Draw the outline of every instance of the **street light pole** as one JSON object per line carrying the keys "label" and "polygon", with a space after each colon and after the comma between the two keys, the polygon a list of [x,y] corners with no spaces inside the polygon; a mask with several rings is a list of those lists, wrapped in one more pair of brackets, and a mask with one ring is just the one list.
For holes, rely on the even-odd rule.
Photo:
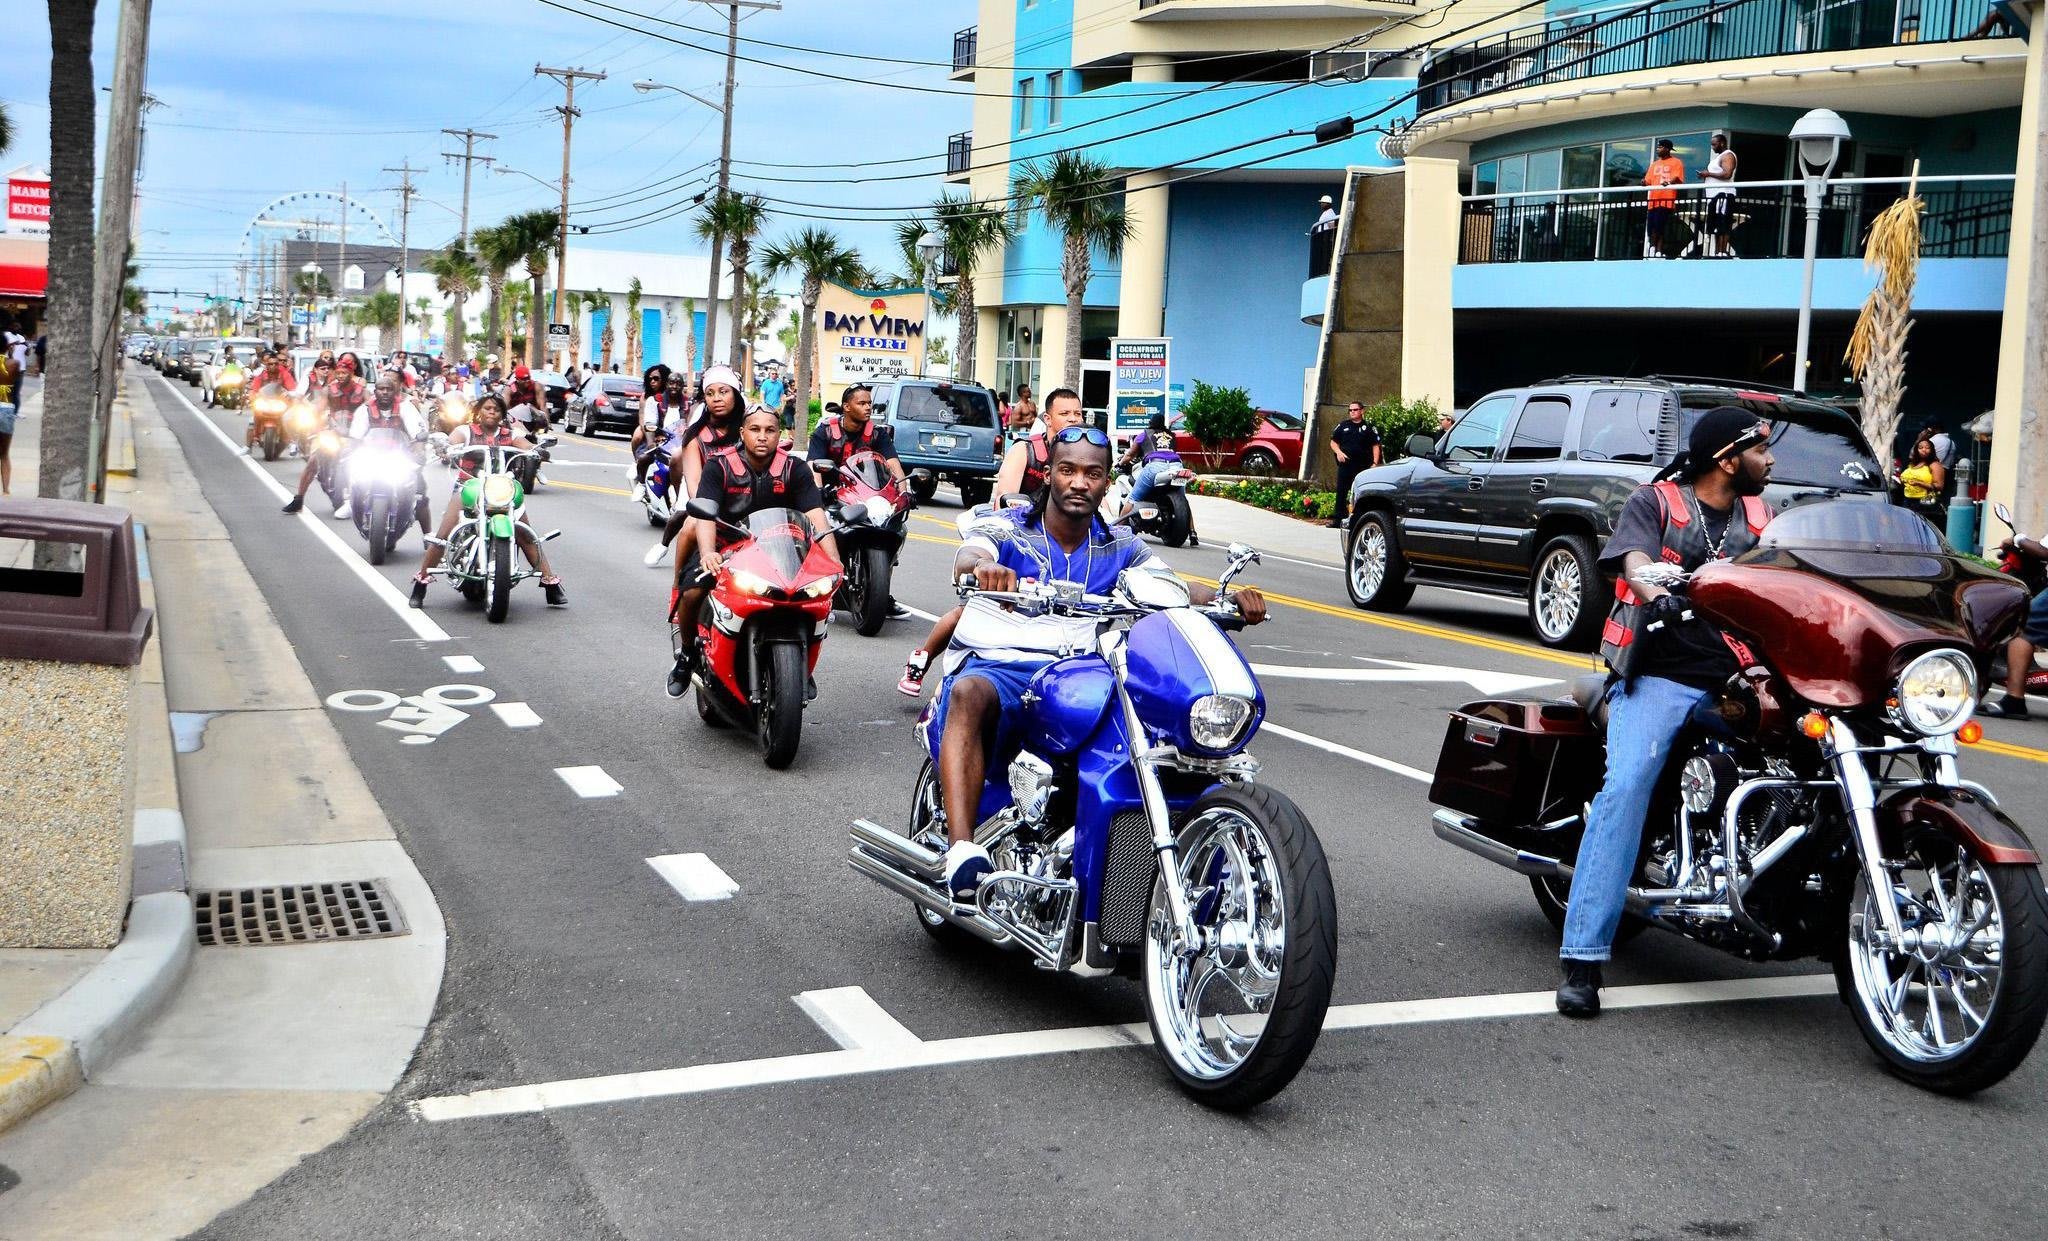
{"label": "street light pole", "polygon": [[[728,58],[722,105],[681,87],[650,80],[635,82],[635,90],[642,93],[665,89],[680,94],[721,113],[723,125],[717,194],[721,202],[729,187],[731,129],[739,4],[732,4],[730,10]],[[703,355],[708,364],[714,357],[717,308],[724,241],[723,233],[714,233],[710,268],[706,330],[702,340]],[[780,4],[755,2],[747,7],[780,9]],[[696,359],[686,360],[685,369],[695,369]]]}
{"label": "street light pole", "polygon": [[1800,394],[1807,392],[1813,295],[1820,219],[1826,181],[1835,168],[1843,142],[1851,136],[1844,120],[1830,109],[1816,109],[1803,115],[1787,135],[1793,140],[1804,183],[1805,225],[1802,293],[1799,313],[1792,389]]}
{"label": "street light pole", "polygon": [[925,303],[923,344],[924,354],[919,368],[920,374],[928,371],[930,364],[929,349],[935,313],[934,308],[935,288],[938,280],[940,260],[945,241],[936,231],[926,231],[917,239],[916,248],[920,262]]}
{"label": "street light pole", "polygon": [[[587,71],[569,68],[547,68],[536,63],[533,73],[558,78],[565,87],[565,104],[558,109],[563,119],[563,158],[560,188],[560,211],[558,220],[557,271],[550,321],[558,317],[565,304],[566,266],[569,206],[571,134],[574,117],[579,114],[574,105],[574,89],[577,80],[604,81],[607,75],[602,71]],[[529,350],[533,357],[545,356],[529,340]],[[538,318],[543,308],[536,306],[532,314]]]}

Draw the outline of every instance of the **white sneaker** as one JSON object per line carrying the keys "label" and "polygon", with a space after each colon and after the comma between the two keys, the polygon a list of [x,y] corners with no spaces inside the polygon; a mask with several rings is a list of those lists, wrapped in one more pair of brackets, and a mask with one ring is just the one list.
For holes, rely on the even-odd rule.
{"label": "white sneaker", "polygon": [[333,514],[334,519],[338,521],[345,521],[349,519],[351,511],[348,503],[344,503],[336,508]]}
{"label": "white sneaker", "polygon": [[952,900],[958,904],[974,904],[976,890],[984,878],[994,870],[992,859],[984,847],[971,841],[961,841],[951,845],[945,853],[943,863],[944,885]]}
{"label": "white sneaker", "polygon": [[658,542],[643,555],[643,564],[651,568],[658,567],[665,559],[669,550],[669,545]]}

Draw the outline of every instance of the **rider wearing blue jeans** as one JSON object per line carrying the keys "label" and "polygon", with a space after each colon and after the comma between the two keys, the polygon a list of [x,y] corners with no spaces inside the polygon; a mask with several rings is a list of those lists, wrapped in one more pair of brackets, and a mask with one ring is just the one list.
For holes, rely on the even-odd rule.
{"label": "rider wearing blue jeans", "polygon": [[1609,665],[1606,779],[1592,804],[1574,870],[1560,953],[1563,977],[1556,996],[1560,1013],[1577,1018],[1598,1015],[1601,963],[1608,960],[1640,849],[1647,808],[1676,741],[1693,712],[1713,703],[1716,691],[1739,670],[1736,648],[1704,619],[1682,622],[1683,600],[1638,575],[1660,561],[1690,572],[1711,560],[1733,557],[1754,546],[1770,512],[1760,497],[1771,473],[1770,427],[1750,411],[1724,405],[1702,415],[1690,434],[1688,449],[1667,472],[1686,476],[1684,484],[1662,479],[1631,494],[1598,563],[1603,571],[1618,574],[1616,603],[1604,630],[1602,652]]}
{"label": "rider wearing blue jeans", "polygon": [[1132,476],[1133,484],[1129,499],[1132,504],[1144,501],[1171,472],[1182,468],[1182,460],[1175,447],[1163,412],[1154,412],[1151,416],[1148,429],[1134,440],[1119,464],[1120,468],[1136,467]]}

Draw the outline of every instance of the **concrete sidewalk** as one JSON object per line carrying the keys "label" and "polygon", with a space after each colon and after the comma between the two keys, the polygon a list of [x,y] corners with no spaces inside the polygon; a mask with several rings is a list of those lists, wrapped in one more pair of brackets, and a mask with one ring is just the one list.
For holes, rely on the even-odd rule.
{"label": "concrete sidewalk", "polygon": [[[0,1239],[181,1237],[250,1195],[305,1156],[338,1139],[382,1098],[403,1073],[432,1014],[445,956],[445,932],[437,905],[361,778],[270,609],[200,489],[139,370],[130,368],[126,396],[133,413],[134,477],[109,487],[148,527],[167,706],[182,730],[174,765],[190,839],[189,880],[194,891],[384,878],[411,929],[403,936],[357,942],[197,948],[183,986],[157,1016],[76,1092],[0,1137],[0,1164],[12,1173],[0,1211]],[[39,965],[46,991],[92,962],[72,958]],[[0,977],[25,975],[0,959]]]}
{"label": "concrete sidewalk", "polygon": [[1293,518],[1220,497],[1190,494],[1188,498],[1196,529],[1205,544],[1223,545],[1233,541],[1247,543],[1263,552],[1341,569],[1343,553],[1340,531],[1323,524]]}

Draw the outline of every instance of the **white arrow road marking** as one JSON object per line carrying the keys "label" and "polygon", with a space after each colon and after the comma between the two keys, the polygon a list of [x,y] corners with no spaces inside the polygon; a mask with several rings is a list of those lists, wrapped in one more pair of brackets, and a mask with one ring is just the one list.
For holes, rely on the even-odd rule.
{"label": "white arrow road marking", "polygon": [[1267,720],[1260,725],[1260,735],[1273,734],[1289,739],[1426,784],[1433,783],[1433,774],[1403,764],[1284,727]]}
{"label": "white arrow road marking", "polygon": [[588,799],[616,796],[624,787],[607,774],[601,766],[583,766],[556,768],[554,772],[580,797]]}
{"label": "white arrow road marking", "polygon": [[809,991],[794,997],[794,1002],[822,1028],[840,1047],[850,1050],[900,1048],[918,1045],[922,1041],[888,1013],[861,986],[852,986],[823,990]]}
{"label": "white arrow road marking", "polygon": [[538,727],[542,722],[542,718],[525,702],[494,703],[489,705],[492,711],[507,728],[520,729]]}
{"label": "white arrow road marking", "polygon": [[464,674],[482,673],[486,668],[481,661],[470,655],[453,655],[441,657],[449,672]]}
{"label": "white arrow road marking", "polygon": [[[694,1095],[747,1087],[1092,1050],[1140,1046],[1152,1042],[1148,1024],[1142,1023],[1067,1028],[862,1047],[837,1051],[684,1067],[483,1090],[461,1095],[428,1097],[411,1104],[414,1115],[431,1122],[533,1113],[644,1098]],[[1323,1022],[1325,1031],[1515,1017],[1555,1018],[1553,990],[1332,1006]],[[1683,983],[1609,987],[1601,993],[1607,1011],[1713,1003],[1833,996],[1837,985],[1829,973]]]}
{"label": "white arrow road marking", "polygon": [[1262,678],[1297,679],[1353,683],[1390,682],[1430,683],[1435,682],[1465,682],[1482,694],[1514,693],[1556,683],[1558,679],[1398,661],[1380,661],[1396,665],[1389,668],[1366,669],[1309,667],[1255,663],[1250,666]]}
{"label": "white arrow road marking", "polygon": [[725,901],[738,893],[738,885],[702,852],[646,858],[647,863],[688,902]]}

